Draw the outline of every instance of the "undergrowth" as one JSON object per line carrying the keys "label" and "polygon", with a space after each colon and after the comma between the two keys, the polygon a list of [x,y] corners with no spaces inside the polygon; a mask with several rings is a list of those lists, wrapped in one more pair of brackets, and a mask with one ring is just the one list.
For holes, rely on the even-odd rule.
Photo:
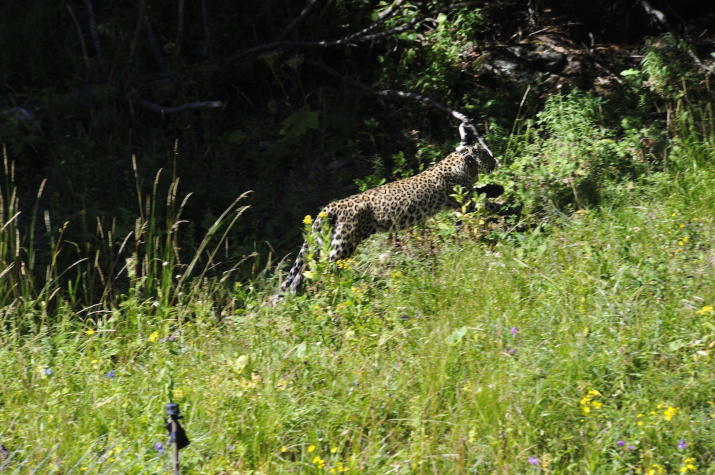
{"label": "undergrowth", "polygon": [[[458,217],[445,212],[421,227],[394,236],[378,235],[363,244],[355,256],[334,266],[319,259],[310,264],[304,291],[276,305],[270,302],[278,286],[270,260],[251,280],[235,281],[233,266],[223,266],[227,233],[244,211],[240,196],[216,221],[188,259],[176,236],[190,225],[181,219],[184,202],[176,175],[171,177],[168,196],[158,195],[159,173],[151,190],[143,190],[136,166],[138,211],[135,230],[120,236],[100,220],[96,231],[101,247],[68,242],[63,236],[70,223],[56,223],[42,209],[17,202],[11,157],[6,157],[0,232],[0,445],[0,469],[16,473],[166,473],[171,461],[162,416],[167,401],[179,403],[191,444],[180,453],[185,473],[715,473],[714,315],[715,127],[710,104],[684,96],[666,107],[668,120],[660,130],[637,115],[615,125],[608,104],[582,92],[553,97],[539,117],[516,128],[504,158],[507,165],[490,179],[504,183],[524,209],[520,222],[482,212]],[[79,294],[97,295],[90,285],[102,289],[100,300],[86,305]]]}

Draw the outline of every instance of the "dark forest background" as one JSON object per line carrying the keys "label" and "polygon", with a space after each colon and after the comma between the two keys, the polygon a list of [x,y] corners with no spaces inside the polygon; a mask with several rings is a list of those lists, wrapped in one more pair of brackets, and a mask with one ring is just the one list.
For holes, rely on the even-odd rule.
{"label": "dark forest background", "polygon": [[[2,191],[6,201],[16,187],[20,214],[18,222],[27,224],[32,210],[44,223],[30,239],[38,242],[63,229],[66,242],[99,243],[103,228],[125,237],[150,197],[177,193],[179,203],[190,194],[182,213],[186,226],[181,248],[191,255],[210,225],[240,194],[252,189],[248,210],[232,228],[224,258],[229,265],[256,250],[259,254],[245,264],[247,275],[295,250],[301,239],[301,219],[329,201],[414,173],[444,156],[459,142],[456,119],[425,102],[377,92],[389,89],[417,93],[470,116],[497,156],[508,162],[508,139],[517,121],[530,120],[549,96],[577,89],[612,98],[630,87],[620,73],[638,66],[644,46],[664,35],[687,41],[695,58],[711,59],[715,14],[708,2],[626,1],[404,1],[262,0],[233,2],[222,0],[158,2],[143,0],[100,1],[4,1],[0,5],[0,141],[6,148],[7,177]],[[623,102],[623,113],[658,114],[645,99],[640,105]],[[178,188],[171,191],[172,177],[180,177]]]}

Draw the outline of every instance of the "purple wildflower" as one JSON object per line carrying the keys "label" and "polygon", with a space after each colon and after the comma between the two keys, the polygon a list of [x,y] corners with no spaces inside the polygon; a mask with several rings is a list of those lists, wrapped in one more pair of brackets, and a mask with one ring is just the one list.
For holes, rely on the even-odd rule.
{"label": "purple wildflower", "polygon": [[688,446],[685,440],[686,439],[681,439],[678,444],[678,448],[682,450],[688,449],[687,448]]}
{"label": "purple wildflower", "polygon": [[164,449],[161,443],[159,442],[157,442],[154,448],[157,452],[162,453]]}
{"label": "purple wildflower", "polygon": [[627,448],[629,450],[634,450],[635,448],[636,447],[632,445],[628,445]]}
{"label": "purple wildflower", "polygon": [[539,459],[534,457],[530,457],[528,460],[528,463],[535,466],[539,466],[541,462],[540,461]]}
{"label": "purple wildflower", "polygon": [[625,444],[625,442],[621,440],[620,440],[616,442],[619,447],[623,447]]}
{"label": "purple wildflower", "polygon": [[510,331],[512,335],[512,336],[516,337],[518,330],[516,326],[513,326]]}
{"label": "purple wildflower", "polygon": [[111,379],[115,377],[115,371],[113,369],[108,372],[108,373],[104,375],[105,378],[109,378]]}
{"label": "purple wildflower", "polygon": [[48,376],[52,375],[52,370],[48,368],[44,368],[46,369],[43,369],[43,375],[47,375]]}

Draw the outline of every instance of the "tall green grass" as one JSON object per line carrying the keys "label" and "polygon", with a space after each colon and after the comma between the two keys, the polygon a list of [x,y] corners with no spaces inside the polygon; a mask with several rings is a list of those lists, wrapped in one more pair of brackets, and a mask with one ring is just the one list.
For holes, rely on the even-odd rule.
{"label": "tall green grass", "polygon": [[[8,159],[3,201],[0,356],[0,436],[0,468],[11,473],[166,473],[169,462],[162,416],[165,402],[179,402],[191,444],[180,453],[185,473],[573,473],[715,473],[714,315],[715,131],[710,105],[682,100],[672,106],[662,155],[652,157],[596,127],[603,119],[594,108],[585,127],[565,128],[577,105],[590,104],[590,97],[555,98],[550,137],[513,145],[513,150],[540,152],[538,164],[515,161],[495,178],[514,181],[534,179],[534,167],[541,167],[546,186],[516,190],[531,202],[521,227],[479,213],[458,225],[449,213],[395,239],[374,236],[338,274],[317,262],[303,293],[271,306],[277,282],[263,276],[248,282],[233,282],[230,266],[222,278],[209,275],[225,245],[224,233],[242,214],[239,198],[188,258],[180,248],[182,202],[175,176],[168,197],[157,196],[158,174],[151,192],[139,189],[136,229],[124,237],[97,230],[105,245],[98,250],[65,242],[61,225],[49,221],[45,240],[38,239],[39,206],[30,223],[21,221]],[[53,259],[45,272],[29,272],[40,241],[52,257],[72,256],[61,266]],[[596,201],[577,201],[579,179],[587,174],[598,184]],[[81,306],[78,293],[92,284],[103,289],[96,304]],[[623,150],[632,150],[628,173],[601,173],[596,167],[624,163]],[[569,148],[581,151],[579,167],[557,176]]]}

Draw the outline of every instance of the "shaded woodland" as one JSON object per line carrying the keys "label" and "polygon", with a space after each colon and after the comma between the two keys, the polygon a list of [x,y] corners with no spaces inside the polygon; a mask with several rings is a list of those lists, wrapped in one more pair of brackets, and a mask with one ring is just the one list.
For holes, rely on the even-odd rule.
{"label": "shaded woodland", "polygon": [[[715,24],[715,13],[704,2],[626,1],[466,1],[393,2],[312,0],[304,1],[184,2],[119,1],[108,4],[80,0],[65,2],[3,2],[0,10],[0,137],[14,166],[20,209],[29,213],[45,178],[38,215],[47,212],[53,233],[66,223],[66,240],[84,243],[96,238],[98,225],[121,236],[132,229],[142,194],[166,195],[173,177],[180,177],[179,200],[191,193],[181,216],[191,224],[184,246],[191,253],[203,233],[238,195],[252,189],[247,215],[233,228],[226,258],[231,263],[256,250],[264,257],[274,251],[279,260],[300,241],[300,220],[328,201],[410,174],[443,157],[460,139],[452,109],[469,117],[497,156],[503,156],[514,124],[532,118],[547,97],[576,89],[614,98],[627,87],[620,72],[638,66],[646,43],[665,34],[688,42],[692,59],[709,72]],[[641,105],[638,114],[660,114],[657,110]]]}

